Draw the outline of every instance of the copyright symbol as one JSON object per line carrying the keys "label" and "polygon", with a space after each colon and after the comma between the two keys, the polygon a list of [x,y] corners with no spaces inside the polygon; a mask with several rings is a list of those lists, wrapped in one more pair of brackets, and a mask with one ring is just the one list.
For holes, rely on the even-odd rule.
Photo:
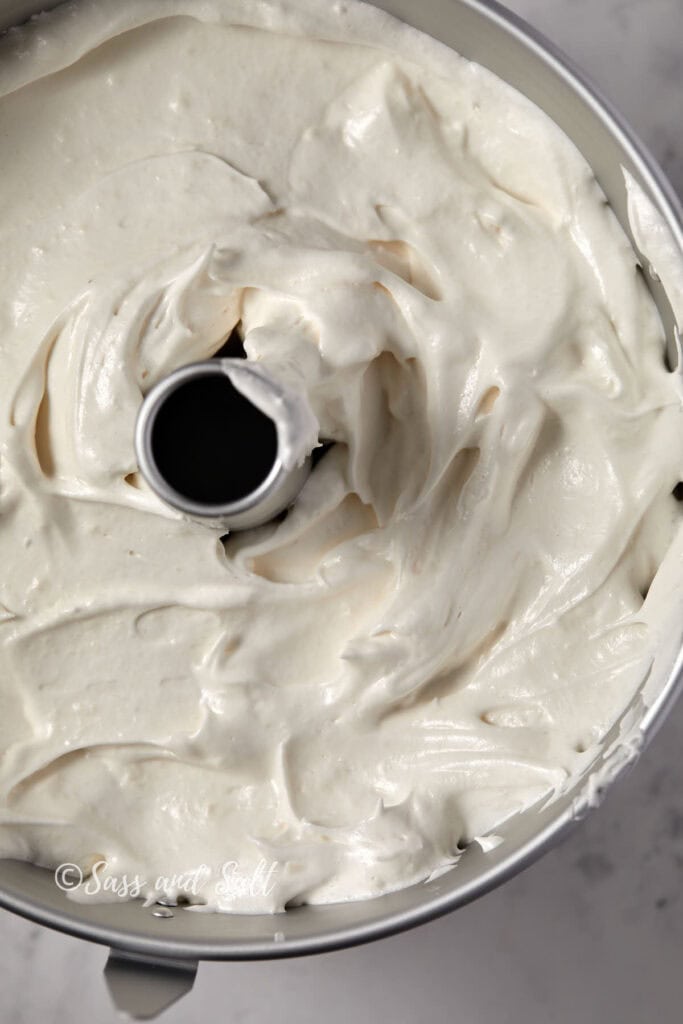
{"label": "copyright symbol", "polygon": [[55,883],[60,890],[65,891],[75,890],[83,882],[83,871],[78,865],[71,863],[65,863],[58,866],[54,874]]}

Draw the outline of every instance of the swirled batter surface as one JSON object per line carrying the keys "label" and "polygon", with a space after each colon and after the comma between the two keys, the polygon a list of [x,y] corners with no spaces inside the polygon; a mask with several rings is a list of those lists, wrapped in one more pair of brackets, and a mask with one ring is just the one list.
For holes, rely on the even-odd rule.
{"label": "swirled batter surface", "polygon": [[[577,775],[640,686],[654,647],[643,600],[678,528],[680,513],[672,494],[683,466],[680,382],[665,366],[663,330],[632,251],[582,156],[547,117],[496,77],[365,5],[304,0],[129,0],[70,4],[2,38],[0,48],[0,852],[52,866],[66,860],[151,880],[209,865],[201,899],[221,911],[276,911],[288,903],[362,898],[407,885],[457,859],[459,843],[482,836]],[[239,322],[248,357],[303,386],[323,437],[335,440],[284,521],[225,539],[164,507],[140,479],[133,449],[134,421],[144,394],[173,368],[214,354]],[[278,864],[268,887],[228,892],[215,887],[228,860],[247,877],[263,859]]]}

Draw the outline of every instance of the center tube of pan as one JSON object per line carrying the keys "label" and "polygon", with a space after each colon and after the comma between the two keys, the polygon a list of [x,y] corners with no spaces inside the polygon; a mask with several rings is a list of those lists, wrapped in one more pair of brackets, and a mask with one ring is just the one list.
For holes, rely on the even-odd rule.
{"label": "center tube of pan", "polygon": [[[312,462],[310,455],[293,466],[283,452],[283,439],[294,435],[302,419],[310,424],[311,446],[315,446],[315,420],[309,421],[304,399],[262,367],[251,367],[247,360],[223,358],[183,366],[158,383],[144,399],[136,424],[135,445],[140,472],[157,495],[167,504],[204,525],[229,531],[252,528],[270,521],[292,504],[309,474]],[[277,422],[260,407],[261,403],[277,417]],[[244,386],[246,394],[237,388],[232,378]]]}
{"label": "center tube of pan", "polygon": [[232,504],[245,498],[262,485],[272,471],[278,454],[277,428],[274,422],[236,389],[227,375],[211,373],[189,377],[170,393],[157,411],[151,431],[151,453],[158,470],[173,490],[193,502],[212,506]]}

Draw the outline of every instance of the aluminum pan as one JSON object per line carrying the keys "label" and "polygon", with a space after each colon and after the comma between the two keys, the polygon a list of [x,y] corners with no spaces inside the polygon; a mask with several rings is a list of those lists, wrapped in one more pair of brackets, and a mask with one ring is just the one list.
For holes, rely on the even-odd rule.
{"label": "aluminum pan", "polygon": [[[133,953],[181,959],[258,959],[318,953],[376,939],[421,924],[466,904],[526,868],[558,841],[591,804],[583,783],[549,807],[522,815],[505,830],[506,842],[485,855],[475,843],[455,868],[437,879],[372,900],[318,907],[305,907],[280,915],[240,916],[179,912],[172,918],[155,918],[136,903],[81,905],[68,900],[54,885],[52,873],[18,861],[0,861],[0,905],[44,925]],[[626,123],[581,72],[546,39],[500,5],[484,0],[376,0],[377,5],[457,49],[464,57],[479,62],[519,89],[553,118],[575,142],[593,168],[617,216],[630,237],[622,170],[626,167],[653,203],[670,229],[683,258],[683,213],[669,182]],[[680,654],[640,722],[643,741],[651,739],[681,688],[682,658]],[[57,4],[23,0],[0,0],[0,29],[15,24],[40,10]],[[671,311],[660,287],[650,283],[666,327],[671,328]],[[604,767],[599,758],[594,773]]]}

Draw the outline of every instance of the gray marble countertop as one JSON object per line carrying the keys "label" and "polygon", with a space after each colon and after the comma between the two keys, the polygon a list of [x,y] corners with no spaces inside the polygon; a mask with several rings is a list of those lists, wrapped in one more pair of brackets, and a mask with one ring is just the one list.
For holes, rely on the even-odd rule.
{"label": "gray marble countertop", "polygon": [[[366,947],[318,957],[272,964],[203,964],[192,994],[162,1017],[164,1024],[225,1019],[226,1024],[386,1022],[413,1024],[639,1024],[651,1018],[662,1024],[679,1024],[683,1019],[683,705],[681,701],[637,768],[608,797],[601,810],[533,868],[477,903],[431,925]],[[542,30],[587,70],[632,122],[683,194],[683,0],[509,0],[508,6]],[[0,1019],[6,1024],[102,1024],[119,1019],[110,1005],[101,972],[107,951],[0,912]]]}

